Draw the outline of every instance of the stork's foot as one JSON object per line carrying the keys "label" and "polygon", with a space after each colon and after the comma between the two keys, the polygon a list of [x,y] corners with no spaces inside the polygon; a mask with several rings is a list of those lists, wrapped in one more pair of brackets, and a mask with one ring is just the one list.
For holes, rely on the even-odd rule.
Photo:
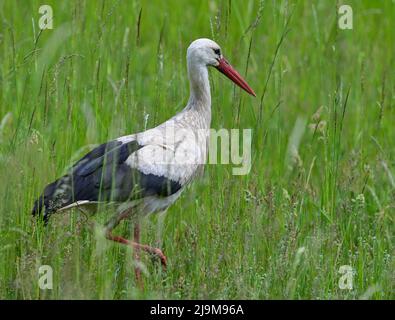
{"label": "stork's foot", "polygon": [[110,233],[112,232],[106,232],[106,238],[113,241],[127,245],[129,245],[133,247],[138,253],[141,249],[142,250],[149,253],[150,254],[159,258],[161,262],[163,268],[166,270],[167,264],[167,258],[159,248],[152,247],[147,245],[145,245],[132,241],[123,238],[119,236],[115,236]]}
{"label": "stork's foot", "polygon": [[159,248],[152,248],[151,246],[152,251],[150,251],[150,254],[154,257],[155,257],[159,258],[162,266],[165,271],[166,271],[167,265],[167,258]]}
{"label": "stork's foot", "polygon": [[154,257],[159,258],[160,261],[164,270],[166,270],[167,264],[167,258],[159,248],[152,247],[147,245],[143,245],[139,244],[139,249],[143,250],[150,254],[150,255]]}

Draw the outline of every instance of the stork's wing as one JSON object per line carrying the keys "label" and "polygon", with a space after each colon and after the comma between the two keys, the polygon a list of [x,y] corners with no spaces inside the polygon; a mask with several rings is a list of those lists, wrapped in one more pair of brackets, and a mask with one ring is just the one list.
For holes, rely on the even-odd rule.
{"label": "stork's wing", "polygon": [[177,191],[182,187],[179,183],[166,177],[147,172],[142,172],[137,165],[130,163],[126,161],[134,152],[147,147],[139,144],[136,140],[127,141],[121,140],[114,140],[99,146],[87,154],[74,165],[69,173],[47,186],[40,198],[36,200],[32,213],[34,215],[41,212],[45,206],[45,216],[78,201],[91,202],[111,202],[109,201],[121,202],[133,199],[137,199],[152,195],[165,196],[169,195]]}

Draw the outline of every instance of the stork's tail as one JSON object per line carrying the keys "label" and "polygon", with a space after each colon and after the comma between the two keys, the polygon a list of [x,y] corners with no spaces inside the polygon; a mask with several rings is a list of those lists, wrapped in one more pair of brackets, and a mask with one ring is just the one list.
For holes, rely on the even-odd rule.
{"label": "stork's tail", "polygon": [[70,204],[72,198],[69,192],[70,188],[68,183],[69,179],[68,175],[61,178],[46,186],[43,193],[35,200],[33,208],[31,212],[33,216],[42,217],[46,225],[49,219],[50,215],[54,213],[59,209]]}
{"label": "stork's tail", "polygon": [[32,210],[32,215],[35,216],[41,214],[42,211],[44,206],[44,199],[43,195],[39,195],[41,196],[35,200],[33,209]]}

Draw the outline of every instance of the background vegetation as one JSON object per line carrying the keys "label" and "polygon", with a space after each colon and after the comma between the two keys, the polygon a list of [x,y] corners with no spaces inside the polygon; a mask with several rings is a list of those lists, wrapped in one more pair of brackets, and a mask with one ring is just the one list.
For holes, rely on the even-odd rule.
{"label": "background vegetation", "polygon": [[[346,1],[353,9],[353,30],[340,30],[337,24],[337,9],[342,1],[131,1],[112,0],[92,1],[44,1],[53,7],[54,29],[41,32],[38,27],[40,1],[1,1],[0,8],[0,299],[127,299],[132,298],[323,299],[394,298],[394,267],[393,248],[395,200],[395,74],[394,69],[395,1]],[[104,240],[92,222],[103,223],[110,214],[104,212],[89,220],[78,212],[54,216],[48,228],[38,225],[30,215],[33,202],[46,184],[62,174],[73,162],[98,143],[157,125],[182,109],[189,98],[185,56],[189,43],[199,37],[210,37],[220,44],[225,55],[246,78],[259,96],[255,99],[242,92],[216,71],[211,70],[213,128],[253,128],[253,163],[250,175],[232,176],[232,165],[208,165],[203,179],[195,183],[163,217],[153,216],[143,222],[143,242],[163,247],[169,261],[167,273],[143,255],[145,291],[139,290],[135,284],[131,249]],[[38,267],[44,264],[53,266],[54,289],[43,291],[38,288]],[[339,268],[349,264],[355,271],[352,291],[339,289]],[[125,223],[116,233],[130,236],[131,225]]]}

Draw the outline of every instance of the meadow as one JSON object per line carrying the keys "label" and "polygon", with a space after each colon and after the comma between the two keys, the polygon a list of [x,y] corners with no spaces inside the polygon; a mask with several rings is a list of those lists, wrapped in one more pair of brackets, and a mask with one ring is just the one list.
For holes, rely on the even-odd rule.
{"label": "meadow", "polygon": [[[89,1],[44,1],[53,8],[53,29],[39,30],[41,1],[0,1],[0,299],[390,299],[394,298],[395,125],[395,2],[387,1],[243,1],[229,0],[207,1],[131,1],[111,0]],[[232,165],[206,165],[204,177],[195,182],[165,214],[151,216],[143,221],[142,242],[163,248],[169,264],[166,272],[146,255],[142,256],[145,286],[141,291],[135,283],[132,249],[105,240],[99,229],[111,213],[104,212],[90,218],[77,211],[53,216],[47,228],[37,222],[30,214],[35,199],[45,185],[61,175],[77,160],[96,145],[119,136],[154,127],[182,109],[188,100],[189,88],[186,70],[186,49],[193,40],[203,37],[211,38],[220,44],[224,54],[257,93],[256,99],[247,95],[215,70],[210,70],[212,98],[212,128],[252,129],[252,166],[249,175],[232,176]],[[338,27],[338,7],[345,2],[353,8],[353,28],[345,30]],[[38,287],[39,267],[47,264],[53,268],[53,289],[44,291]],[[351,287],[341,289],[341,268],[345,265],[351,268]],[[131,237],[131,223],[124,223],[114,233]]]}

